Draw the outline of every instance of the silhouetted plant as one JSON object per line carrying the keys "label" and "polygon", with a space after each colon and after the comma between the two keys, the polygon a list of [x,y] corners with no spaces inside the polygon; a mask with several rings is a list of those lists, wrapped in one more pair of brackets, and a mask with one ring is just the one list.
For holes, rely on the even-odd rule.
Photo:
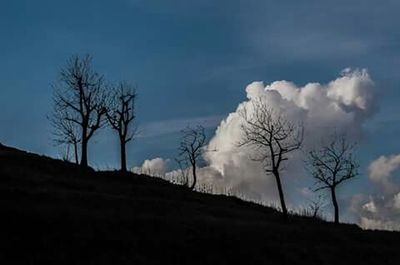
{"label": "silhouetted plant", "polygon": [[79,149],[78,145],[81,143],[81,139],[79,129],[77,125],[70,120],[65,119],[67,113],[59,111],[56,107],[52,114],[48,118],[50,121],[53,128],[53,140],[56,145],[60,146],[64,146],[66,153],[63,154],[63,159],[69,161],[69,155],[70,147],[72,146],[74,154],[74,159],[76,164],[79,164]]}
{"label": "silhouetted plant", "polygon": [[213,187],[211,183],[200,183],[200,185],[198,185],[196,191],[197,189],[197,191],[202,193],[213,194]]}
{"label": "silhouetted plant", "polygon": [[289,160],[288,154],[300,148],[303,141],[303,126],[292,123],[281,113],[272,109],[260,98],[251,102],[250,107],[244,107],[238,112],[242,118],[243,122],[241,126],[242,134],[242,140],[238,143],[238,147],[249,146],[253,147],[256,155],[250,158],[255,161],[259,161],[263,163],[266,174],[272,174],[275,178],[279,194],[281,207],[284,217],[287,218],[288,214],[280,175],[282,167],[282,162]]}
{"label": "silhouetted plant", "polygon": [[318,197],[310,201],[310,203],[307,209],[308,209],[309,212],[311,217],[318,219],[323,219],[322,212],[324,206],[324,200],[322,196],[320,194]]}
{"label": "silhouetted plant", "polygon": [[197,182],[197,171],[198,159],[201,157],[206,140],[205,132],[202,126],[198,125],[197,127],[193,128],[188,126],[187,128],[181,131],[182,136],[179,148],[179,156],[178,160],[190,166],[192,170],[192,174],[193,180],[189,187],[192,191],[195,187]]}
{"label": "silhouetted plant", "polygon": [[178,165],[178,173],[177,182],[184,186],[188,186],[189,178],[189,167],[187,159],[177,158],[175,158],[175,160]]}
{"label": "silhouetted plant", "polygon": [[316,197],[318,198],[314,198],[310,200],[308,205],[305,206],[293,211],[293,215],[295,215],[307,217],[318,220],[323,220],[325,219],[323,215],[323,209],[326,205],[323,196],[320,195]]}
{"label": "silhouetted plant", "polygon": [[120,152],[121,172],[127,172],[127,162],[126,147],[127,143],[133,140],[135,133],[135,129],[133,123],[136,117],[135,112],[135,100],[137,96],[135,88],[133,86],[123,82],[121,82],[116,86],[111,88],[112,90],[111,94],[108,99],[107,104],[107,111],[106,116],[109,124],[111,128],[117,132],[119,140],[120,146]]}
{"label": "silhouetted plant", "polygon": [[[88,145],[89,141],[93,136],[96,131],[104,125],[104,118],[106,113],[105,102],[105,96],[103,82],[103,77],[92,69],[91,57],[88,55],[82,58],[78,56],[74,56],[70,58],[65,66],[60,70],[58,82],[54,86],[54,114],[60,121],[58,122],[67,126],[67,131],[71,128],[74,135],[79,135],[78,139],[81,146],[81,166],[88,167]],[[64,125],[59,126],[55,126],[54,129],[64,128]],[[65,131],[60,134],[66,134]]]}
{"label": "silhouetted plant", "polygon": [[317,188],[314,191],[318,191],[326,189],[330,190],[331,197],[334,210],[334,220],[335,224],[339,224],[339,205],[337,201],[336,190],[337,187],[344,182],[357,176],[359,166],[355,159],[353,154],[355,146],[355,143],[349,143],[344,135],[340,136],[335,134],[327,145],[322,146],[320,149],[310,151],[307,160],[307,167],[316,181]]}

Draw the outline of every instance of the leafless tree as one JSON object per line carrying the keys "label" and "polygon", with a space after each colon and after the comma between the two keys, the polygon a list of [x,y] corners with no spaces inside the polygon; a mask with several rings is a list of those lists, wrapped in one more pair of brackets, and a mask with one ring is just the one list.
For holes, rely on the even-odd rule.
{"label": "leafless tree", "polygon": [[323,218],[322,214],[322,210],[324,206],[325,208],[325,202],[324,198],[321,195],[316,198],[311,200],[310,199],[310,203],[308,207],[309,212],[311,217],[315,219],[321,219]]}
{"label": "leafless tree", "polygon": [[187,128],[181,131],[182,137],[179,148],[179,160],[184,162],[191,166],[192,172],[193,181],[189,187],[192,191],[195,187],[197,182],[197,171],[198,161],[202,154],[204,145],[205,145],[206,139],[204,127],[200,126],[193,128],[188,126]]}
{"label": "leafless tree", "polygon": [[251,159],[263,163],[265,172],[274,176],[277,184],[282,211],[285,218],[289,217],[288,216],[281,179],[282,163],[289,159],[289,153],[301,148],[303,140],[303,128],[302,124],[291,123],[281,112],[275,111],[260,98],[252,101],[251,105],[243,107],[238,113],[242,118],[243,122],[241,128],[243,135],[241,140],[238,144],[239,147],[246,146],[250,146],[254,148],[255,154]]}
{"label": "leafless tree", "polygon": [[107,112],[106,114],[108,122],[111,128],[117,132],[118,134],[120,145],[121,172],[127,172],[126,151],[126,147],[127,143],[133,140],[135,133],[135,129],[133,126],[133,122],[136,117],[135,112],[135,100],[137,95],[134,87],[133,86],[123,82],[122,82],[112,89],[112,93],[108,100],[107,105]]}
{"label": "leafless tree", "polygon": [[64,119],[65,115],[64,113],[57,112],[57,109],[50,115],[49,119],[53,128],[53,140],[55,144],[61,146],[65,146],[67,150],[67,154],[65,158],[69,158],[69,154],[70,146],[73,147],[75,163],[79,165],[79,155],[78,153],[79,149],[78,145],[80,144],[81,140],[80,135],[79,128],[76,124],[69,120]]}
{"label": "leafless tree", "polygon": [[317,191],[326,189],[330,190],[331,197],[334,208],[334,220],[335,224],[339,224],[339,207],[336,195],[336,188],[344,182],[357,176],[359,166],[354,157],[354,152],[355,144],[348,142],[345,136],[339,136],[335,134],[330,142],[319,149],[310,151],[307,160],[307,167],[316,181],[317,188],[314,190]]}
{"label": "leafless tree", "polygon": [[103,77],[93,70],[91,57],[88,55],[84,57],[74,56],[70,58],[65,66],[60,70],[58,82],[54,86],[55,89],[53,98],[54,102],[54,112],[59,113],[62,121],[75,129],[76,125],[80,133],[81,155],[80,165],[84,167],[88,167],[88,145],[89,141],[93,136],[96,131],[104,125],[104,118],[106,113],[106,109],[104,105],[105,97],[103,82]]}
{"label": "leafless tree", "polygon": [[182,185],[187,187],[189,182],[189,167],[187,159],[183,158],[175,158],[175,162],[177,163],[179,168],[178,171],[179,176],[177,178],[177,182],[180,182]]}

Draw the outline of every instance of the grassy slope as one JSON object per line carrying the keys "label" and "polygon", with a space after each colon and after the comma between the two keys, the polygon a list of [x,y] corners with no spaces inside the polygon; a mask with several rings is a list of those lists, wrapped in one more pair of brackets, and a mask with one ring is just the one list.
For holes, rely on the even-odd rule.
{"label": "grassy slope", "polygon": [[112,172],[82,171],[74,165],[0,146],[0,264],[238,264],[399,264],[400,233],[364,231],[355,226],[347,225],[336,227],[329,223],[317,222],[307,218],[292,217],[288,223],[283,223],[279,214],[274,210],[228,197],[207,195],[191,192],[158,179],[131,174],[123,175]]}

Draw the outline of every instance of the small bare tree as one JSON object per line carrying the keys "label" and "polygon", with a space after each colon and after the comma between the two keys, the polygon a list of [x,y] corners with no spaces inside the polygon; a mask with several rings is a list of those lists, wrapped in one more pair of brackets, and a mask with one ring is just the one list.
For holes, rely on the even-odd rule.
{"label": "small bare tree", "polygon": [[197,171],[198,161],[202,154],[206,139],[204,127],[200,126],[200,125],[194,128],[188,126],[187,128],[181,131],[182,137],[179,148],[179,156],[178,160],[183,163],[187,163],[191,167],[192,171],[193,182],[189,187],[192,191],[195,187],[197,182]]}
{"label": "small bare tree", "polygon": [[127,162],[126,147],[127,143],[133,140],[135,133],[135,129],[132,123],[136,117],[135,112],[135,100],[137,95],[134,87],[126,83],[122,82],[112,89],[113,91],[111,95],[108,100],[107,107],[107,112],[106,114],[108,122],[111,128],[117,132],[119,139],[120,145],[120,149],[121,171],[126,173],[127,169]]}
{"label": "small bare tree", "polygon": [[78,56],[74,56],[69,59],[65,67],[60,70],[58,83],[54,87],[55,90],[53,99],[54,101],[54,112],[60,114],[60,120],[75,128],[76,125],[79,128],[81,149],[81,166],[88,167],[88,145],[89,141],[93,136],[96,131],[104,125],[104,118],[106,113],[106,109],[104,105],[105,96],[103,82],[103,77],[92,69],[91,58],[89,55],[82,58]]}
{"label": "small bare tree", "polygon": [[339,224],[339,206],[337,201],[336,190],[337,187],[344,182],[357,176],[359,166],[354,157],[354,152],[355,144],[348,142],[345,136],[339,136],[335,134],[330,142],[319,149],[310,151],[307,160],[307,166],[313,177],[316,181],[317,188],[314,191],[318,191],[326,189],[330,189],[332,203],[334,208],[334,220],[335,224]]}
{"label": "small bare tree", "polygon": [[186,187],[188,186],[189,176],[189,166],[186,159],[179,158],[175,158],[175,162],[177,163],[179,168],[178,171],[179,176],[177,178],[177,182],[182,184],[182,185]]}
{"label": "small bare tree", "polygon": [[252,101],[250,106],[246,106],[239,110],[239,114],[243,120],[241,128],[243,134],[242,139],[238,144],[239,147],[245,146],[249,146],[253,147],[256,154],[251,159],[255,161],[259,161],[263,163],[266,174],[272,174],[275,178],[279,195],[281,207],[284,217],[287,218],[288,216],[281,179],[282,162],[289,160],[289,153],[293,152],[301,147],[303,140],[303,125],[292,123],[281,113],[272,109],[260,98]]}
{"label": "small bare tree", "polygon": [[325,208],[325,203],[324,199],[320,194],[317,198],[310,200],[310,205],[309,203],[308,210],[310,215],[309,216],[315,219],[321,219],[323,218],[322,211],[324,206]]}
{"label": "small bare tree", "polygon": [[63,157],[69,160],[69,154],[70,146],[73,147],[75,163],[79,165],[79,155],[78,153],[79,149],[78,145],[80,144],[81,140],[80,135],[79,128],[76,124],[69,120],[64,119],[65,115],[64,113],[60,113],[55,110],[49,118],[53,128],[53,140],[56,145],[61,146],[65,146],[67,150],[67,154]]}

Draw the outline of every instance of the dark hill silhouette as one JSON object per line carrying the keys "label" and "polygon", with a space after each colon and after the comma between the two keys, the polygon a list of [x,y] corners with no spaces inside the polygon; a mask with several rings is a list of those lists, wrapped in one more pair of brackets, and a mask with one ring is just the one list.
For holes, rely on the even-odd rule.
{"label": "dark hill silhouette", "polygon": [[128,173],[85,171],[73,164],[21,151],[0,145],[0,207],[1,211],[0,240],[0,264],[191,264],[364,264],[399,264],[400,232],[364,231],[355,225],[335,225],[310,218],[291,216],[288,222],[282,222],[281,214],[273,209],[242,201],[235,198],[197,193],[155,178]]}

